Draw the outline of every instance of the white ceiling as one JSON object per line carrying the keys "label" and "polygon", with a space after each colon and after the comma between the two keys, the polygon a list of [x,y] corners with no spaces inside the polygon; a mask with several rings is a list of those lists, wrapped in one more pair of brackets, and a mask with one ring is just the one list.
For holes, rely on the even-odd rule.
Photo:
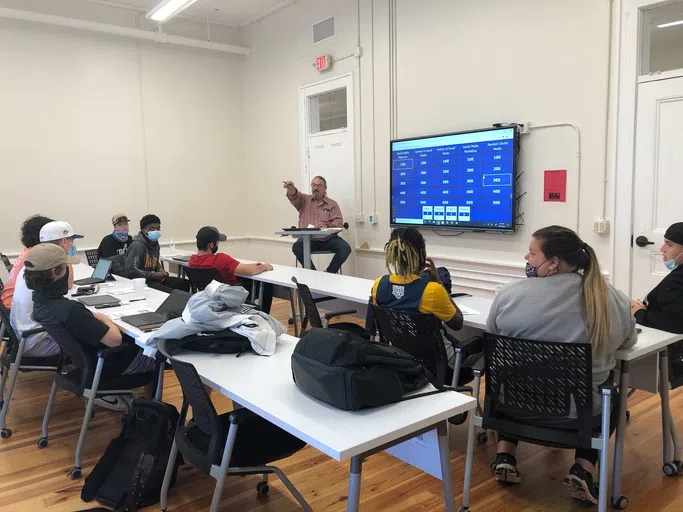
{"label": "white ceiling", "polygon": [[[248,25],[296,2],[296,0],[198,0],[192,5],[183,11],[180,16],[186,18],[196,19],[204,21],[208,17],[209,21],[235,27],[240,27]],[[142,12],[148,12],[162,0],[85,0],[91,2],[101,4],[108,4],[118,7],[128,8]]]}

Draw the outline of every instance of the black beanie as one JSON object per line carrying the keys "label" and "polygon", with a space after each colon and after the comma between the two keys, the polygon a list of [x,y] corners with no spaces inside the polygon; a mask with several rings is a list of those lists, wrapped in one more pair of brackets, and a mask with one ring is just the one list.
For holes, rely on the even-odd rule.
{"label": "black beanie", "polygon": [[666,231],[664,237],[665,239],[680,245],[683,245],[683,222],[679,222],[671,225]]}

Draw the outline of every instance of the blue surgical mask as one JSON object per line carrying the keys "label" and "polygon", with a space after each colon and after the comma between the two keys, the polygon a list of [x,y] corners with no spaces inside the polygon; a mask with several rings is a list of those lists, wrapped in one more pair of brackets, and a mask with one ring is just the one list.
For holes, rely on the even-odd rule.
{"label": "blue surgical mask", "polygon": [[673,271],[679,266],[676,262],[678,258],[677,256],[675,259],[663,261],[668,270]]}
{"label": "blue surgical mask", "polygon": [[113,231],[112,236],[117,240],[121,242],[126,242],[128,237],[128,230],[124,230],[126,231]]}
{"label": "blue surgical mask", "polygon": [[157,241],[159,240],[161,236],[161,232],[159,231],[150,231],[148,232],[147,233],[147,237],[152,241]]}
{"label": "blue surgical mask", "polygon": [[77,248],[75,242],[72,247],[67,253],[70,256],[76,256],[77,252]]}

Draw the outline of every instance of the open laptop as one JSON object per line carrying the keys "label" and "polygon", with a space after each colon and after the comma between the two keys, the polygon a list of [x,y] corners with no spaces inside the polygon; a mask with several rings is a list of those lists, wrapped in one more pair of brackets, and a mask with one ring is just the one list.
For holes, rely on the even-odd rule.
{"label": "open laptop", "polygon": [[101,283],[105,282],[111,266],[112,264],[112,260],[101,258],[93,272],[92,277],[76,280],[75,279],[74,284],[79,285],[87,285]]}
{"label": "open laptop", "polygon": [[149,313],[143,313],[127,316],[123,316],[120,320],[140,329],[143,331],[149,331],[157,329],[167,321],[181,316],[184,309],[191,295],[190,293],[179,290],[174,290],[159,307],[155,312]]}

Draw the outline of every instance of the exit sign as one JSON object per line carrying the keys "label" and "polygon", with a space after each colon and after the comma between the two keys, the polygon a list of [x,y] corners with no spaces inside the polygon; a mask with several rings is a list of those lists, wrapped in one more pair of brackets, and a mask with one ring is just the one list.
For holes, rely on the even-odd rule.
{"label": "exit sign", "polygon": [[329,69],[331,65],[331,59],[330,55],[325,54],[320,56],[316,58],[315,66],[317,71],[324,71]]}

